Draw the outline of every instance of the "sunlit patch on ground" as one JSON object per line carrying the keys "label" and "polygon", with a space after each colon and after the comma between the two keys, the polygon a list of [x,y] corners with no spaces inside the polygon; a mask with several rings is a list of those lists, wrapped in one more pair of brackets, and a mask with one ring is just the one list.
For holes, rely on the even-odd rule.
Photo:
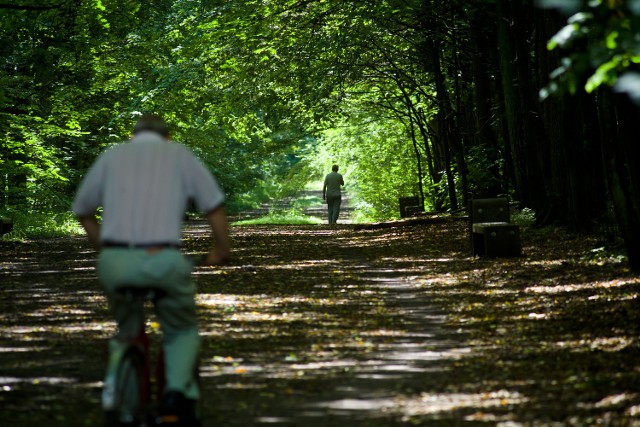
{"label": "sunlit patch on ground", "polygon": [[[634,277],[636,278],[607,280],[575,284],[559,284],[555,286],[551,285],[539,285],[528,287],[525,291],[543,294],[542,293],[552,294],[566,292],[590,291],[600,288],[606,289],[615,288],[640,284],[640,278]],[[595,299],[601,296],[594,295]],[[637,297],[636,293],[633,297]]]}
{"label": "sunlit patch on ground", "polygon": [[567,349],[574,349],[581,350],[586,347],[593,351],[614,352],[618,352],[630,347],[636,342],[636,338],[628,337],[602,337],[598,338],[584,339],[576,341],[561,341],[554,343],[558,348]]}
{"label": "sunlit patch on ground", "polygon": [[44,384],[51,385],[55,385],[71,383],[75,382],[74,380],[69,378],[49,377],[23,378],[11,377],[0,377],[0,385],[2,385],[2,391],[12,391],[12,384],[26,383],[34,385]]}
{"label": "sunlit patch on ground", "polygon": [[[261,425],[318,427],[327,425],[374,427],[405,426],[541,426],[640,425],[640,344],[639,277],[629,272],[620,256],[602,251],[596,237],[572,236],[560,230],[522,230],[524,257],[512,259],[487,259],[470,257],[466,221],[455,220],[426,225],[365,230],[349,225],[232,227],[237,258],[224,268],[196,267],[194,276],[199,292],[197,300],[202,341],[200,367],[203,396],[204,427]],[[16,427],[46,423],[49,427],[101,425],[99,397],[108,339],[115,330],[93,270],[95,254],[83,240],[62,240],[0,245],[0,406]],[[187,253],[202,254],[211,246],[205,223],[189,228],[184,244]],[[161,336],[152,314],[147,324],[155,346]]]}
{"label": "sunlit patch on ground", "polygon": [[[410,398],[408,397],[401,397],[396,400],[396,405],[394,410],[401,412],[404,417],[416,417],[417,415],[434,414],[470,408],[476,411],[511,406],[521,404],[527,402],[527,398],[516,391],[502,390],[488,391],[480,393],[422,393],[418,396]],[[465,417],[469,420],[484,421],[495,421],[495,415],[479,412],[475,412]]]}

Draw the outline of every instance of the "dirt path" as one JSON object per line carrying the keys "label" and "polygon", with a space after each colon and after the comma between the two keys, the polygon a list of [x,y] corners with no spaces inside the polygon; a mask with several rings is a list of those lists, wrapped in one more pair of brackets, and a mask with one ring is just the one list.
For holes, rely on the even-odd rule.
{"label": "dirt path", "polygon": [[[637,306],[640,281],[618,258],[602,256],[596,236],[570,236],[560,230],[523,233],[525,258],[492,260],[470,259],[464,221],[435,219],[432,224],[373,230],[356,229],[352,226],[264,227],[234,227],[233,234],[237,259],[226,268],[198,268],[194,274],[198,285],[202,344],[201,370],[205,426],[481,426],[640,425],[640,316]],[[0,426],[100,426],[99,396],[108,338],[113,330],[93,269],[93,254],[82,238],[18,243],[0,242]],[[194,221],[185,234],[187,252],[203,252],[207,246],[206,226]]]}
{"label": "dirt path", "polygon": [[[307,199],[312,202],[309,205],[302,208],[302,212],[306,215],[318,218],[324,222],[327,222],[327,206],[322,200],[322,190],[303,190],[293,197],[290,197],[283,200],[266,202],[256,209],[243,211],[236,219],[248,219],[255,218],[269,214],[272,210],[277,210],[285,211],[295,206],[295,201]],[[342,198],[341,209],[338,221],[339,224],[352,224],[354,208],[351,197],[348,192],[342,192]]]}

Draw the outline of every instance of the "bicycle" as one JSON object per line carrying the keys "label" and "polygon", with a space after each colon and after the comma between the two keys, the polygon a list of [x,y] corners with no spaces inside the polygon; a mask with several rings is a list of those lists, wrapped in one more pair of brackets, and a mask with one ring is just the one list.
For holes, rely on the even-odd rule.
{"label": "bicycle", "polygon": [[[103,404],[106,408],[105,413],[107,427],[151,427],[155,426],[194,427],[200,427],[200,420],[180,420],[177,415],[168,415],[159,413],[159,405],[163,396],[165,383],[164,354],[162,347],[159,349],[154,377],[151,376],[151,362],[150,341],[143,321],[139,333],[133,340],[121,342],[121,346],[112,355],[110,363],[117,365],[112,371],[115,375],[105,381],[103,392]],[[154,304],[166,295],[163,291],[152,288],[123,287],[118,292],[129,301],[140,299],[142,304],[150,299]]]}

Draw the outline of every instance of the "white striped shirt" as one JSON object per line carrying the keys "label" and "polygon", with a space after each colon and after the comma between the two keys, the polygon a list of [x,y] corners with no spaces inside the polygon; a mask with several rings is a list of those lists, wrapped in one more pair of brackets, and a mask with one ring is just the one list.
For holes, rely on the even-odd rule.
{"label": "white striped shirt", "polygon": [[210,212],[222,204],[225,197],[216,180],[201,162],[183,145],[167,141],[155,133],[141,132],[130,142],[116,145],[102,153],[84,177],[77,192],[72,209],[75,214],[81,216],[91,215],[99,206],[103,207],[100,241],[111,241],[132,244],[173,243],[179,244],[181,236],[181,223],[189,197],[193,198],[201,211]]}

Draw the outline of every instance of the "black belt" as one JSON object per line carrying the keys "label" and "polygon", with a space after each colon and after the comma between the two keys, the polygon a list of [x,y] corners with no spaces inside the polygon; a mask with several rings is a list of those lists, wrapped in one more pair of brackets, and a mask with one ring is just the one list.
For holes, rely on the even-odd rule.
{"label": "black belt", "polygon": [[168,248],[179,249],[181,245],[174,243],[152,243],[138,244],[119,242],[109,241],[105,241],[101,243],[101,247],[108,248],[127,248],[138,249],[161,248]]}

